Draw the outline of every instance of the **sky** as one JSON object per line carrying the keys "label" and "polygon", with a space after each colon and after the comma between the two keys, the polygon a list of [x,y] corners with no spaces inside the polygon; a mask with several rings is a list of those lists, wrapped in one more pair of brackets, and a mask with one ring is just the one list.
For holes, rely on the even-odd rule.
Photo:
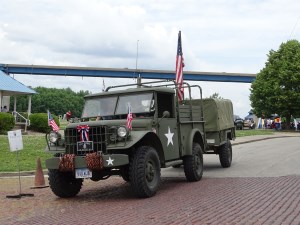
{"label": "sky", "polygon": [[[300,39],[300,1],[294,0],[217,0],[213,1],[205,0],[150,0],[146,1],[134,0],[21,0],[0,0],[0,64],[12,64],[95,67],[106,68],[126,68],[135,69],[137,64],[138,69],[171,70],[175,71],[178,31],[182,32],[182,45],[186,71],[209,72],[258,73],[265,65],[270,50],[278,50],[280,44],[292,39]],[[101,92],[103,79],[106,86],[137,82],[133,79],[89,78],[23,75],[13,75],[15,79],[27,86],[36,87],[70,88],[75,91],[87,90],[93,93]],[[242,117],[246,116],[251,108],[249,99],[251,83],[205,82],[190,82],[191,85],[196,83],[202,87],[204,97],[208,97],[215,93],[224,98],[231,99],[234,107],[234,113]]]}

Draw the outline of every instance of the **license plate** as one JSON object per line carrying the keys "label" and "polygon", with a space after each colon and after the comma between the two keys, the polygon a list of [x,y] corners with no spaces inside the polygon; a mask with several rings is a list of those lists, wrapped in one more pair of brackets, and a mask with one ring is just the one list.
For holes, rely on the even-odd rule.
{"label": "license plate", "polygon": [[92,177],[92,173],[89,169],[85,168],[79,168],[81,169],[76,169],[75,172],[75,177],[78,178],[90,178]]}
{"label": "license plate", "polygon": [[77,142],[77,150],[80,151],[92,151],[93,149],[93,142],[91,141],[84,141],[80,142]]}

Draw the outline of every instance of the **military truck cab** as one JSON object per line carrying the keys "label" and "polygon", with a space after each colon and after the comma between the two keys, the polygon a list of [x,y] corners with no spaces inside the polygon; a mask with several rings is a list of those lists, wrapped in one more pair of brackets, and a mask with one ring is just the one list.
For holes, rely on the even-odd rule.
{"label": "military truck cab", "polygon": [[[232,117],[232,103],[228,100],[202,100],[202,89],[197,85],[191,86],[185,82],[184,87],[189,93],[187,100],[179,102],[176,95],[177,85],[173,82],[149,82],[133,88],[131,87],[137,84],[110,87],[104,92],[85,96],[85,103],[80,123],[69,123],[62,135],[52,132],[46,135],[47,143],[47,150],[54,153],[54,157],[46,160],[46,166],[49,171],[49,183],[52,190],[58,197],[72,197],[78,194],[85,178],[95,181],[106,179],[112,175],[119,175],[126,181],[130,182],[133,192],[139,197],[151,197],[158,191],[161,178],[161,168],[179,165],[183,164],[185,175],[188,181],[198,181],[202,178],[203,170],[203,153],[219,154],[221,165],[228,168],[231,164],[232,154],[230,141],[236,137]],[[198,94],[198,99],[191,99],[191,92]],[[230,117],[231,123],[226,119]],[[229,122],[224,126],[224,121]],[[226,108],[223,112],[220,108]]]}

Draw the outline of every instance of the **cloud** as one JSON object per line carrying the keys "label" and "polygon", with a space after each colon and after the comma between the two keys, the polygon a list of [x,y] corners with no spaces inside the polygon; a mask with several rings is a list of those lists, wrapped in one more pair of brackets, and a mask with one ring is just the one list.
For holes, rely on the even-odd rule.
{"label": "cloud", "polygon": [[[137,42],[138,44],[138,69],[149,69],[174,70],[178,31],[182,30],[183,51],[186,65],[185,70],[195,71],[257,73],[263,68],[266,61],[268,52],[272,49],[277,49],[281,43],[293,38],[299,39],[300,33],[299,14],[300,2],[295,0],[280,1],[276,0],[247,0],[243,1],[233,0],[219,0],[215,1],[201,0],[153,0],[145,1],[129,0],[125,1],[119,0],[64,0],[43,0],[39,1],[19,0],[12,1],[1,1],[0,16],[0,63],[105,67],[112,68],[136,68]],[[75,90],[89,89],[96,93],[102,83],[101,78],[52,77],[25,75],[16,75],[17,79],[27,85],[35,86],[70,87]],[[248,97],[250,84],[241,84],[205,82],[202,88],[209,95],[217,91],[223,97],[233,99],[235,110],[241,117],[251,109]],[[105,79],[107,85],[130,82],[130,79]]]}

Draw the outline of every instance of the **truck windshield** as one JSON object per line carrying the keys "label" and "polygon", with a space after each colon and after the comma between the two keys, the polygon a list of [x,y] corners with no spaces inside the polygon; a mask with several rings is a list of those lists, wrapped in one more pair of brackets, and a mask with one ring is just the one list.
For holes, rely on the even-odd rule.
{"label": "truck windshield", "polygon": [[132,106],[131,107],[131,112],[134,113],[149,113],[152,109],[154,106],[153,93],[141,93],[143,94],[127,95],[119,96],[119,99],[115,114],[119,115],[122,114],[127,114],[128,112],[128,105]]}
{"label": "truck windshield", "polygon": [[114,96],[110,97],[106,97],[96,98],[86,99],[82,115],[82,118],[87,118],[101,116],[114,115],[114,112],[117,100],[117,96]]}
{"label": "truck windshield", "polygon": [[116,96],[102,97],[86,99],[82,115],[82,118],[88,118],[108,116],[121,115],[128,114],[128,105],[131,105],[131,113],[151,113],[154,109],[154,104],[153,93],[134,93],[136,94]]}

